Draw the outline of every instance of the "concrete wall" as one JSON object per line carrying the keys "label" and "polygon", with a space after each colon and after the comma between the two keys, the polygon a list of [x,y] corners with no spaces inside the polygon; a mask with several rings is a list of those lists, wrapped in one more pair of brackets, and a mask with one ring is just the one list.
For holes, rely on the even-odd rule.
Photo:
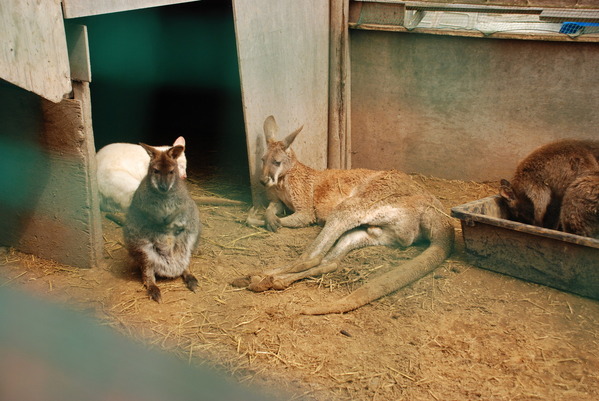
{"label": "concrete wall", "polygon": [[540,145],[555,139],[567,137],[599,139],[599,46],[595,44],[485,39],[388,32],[351,30],[352,117],[352,166],[379,169],[396,169],[451,179],[486,181],[510,177],[519,160]]}

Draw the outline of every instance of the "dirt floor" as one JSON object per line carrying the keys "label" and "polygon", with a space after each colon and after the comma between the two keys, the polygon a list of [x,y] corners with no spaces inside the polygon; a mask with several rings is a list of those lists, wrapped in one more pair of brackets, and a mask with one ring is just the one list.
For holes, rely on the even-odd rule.
{"label": "dirt floor", "polygon": [[[101,267],[83,270],[40,259],[8,249],[0,259],[0,286],[18,287],[89,312],[109,326],[150,346],[168,349],[193,364],[208,363],[226,371],[243,383],[258,387],[286,400],[599,400],[599,302],[477,268],[466,262],[459,223],[455,220],[458,242],[454,255],[431,275],[408,287],[351,313],[325,316],[298,316],[296,307],[338,298],[370,278],[416,255],[424,248],[393,249],[378,247],[355,251],[346,258],[342,271],[296,283],[285,291],[257,293],[231,287],[229,281],[252,271],[290,263],[317,234],[320,228],[282,229],[276,234],[244,224],[249,206],[200,206],[204,226],[203,239],[190,268],[201,283],[197,294],[187,290],[181,280],[160,280],[164,303],[149,301],[138,272],[129,265],[119,226],[104,218],[105,254]],[[412,178],[420,181],[442,200],[448,214],[450,207],[496,193],[495,187],[478,183],[442,180],[416,175]],[[247,194],[198,177],[189,181],[195,197],[212,193],[234,199],[247,199]]]}

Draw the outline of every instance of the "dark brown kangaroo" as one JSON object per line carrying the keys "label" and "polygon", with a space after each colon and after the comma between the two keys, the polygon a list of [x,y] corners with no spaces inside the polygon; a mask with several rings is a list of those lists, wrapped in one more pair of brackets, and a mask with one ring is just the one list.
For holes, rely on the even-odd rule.
{"label": "dark brown kangaroo", "polygon": [[599,169],[599,141],[566,139],[550,143],[539,148],[534,151],[519,163],[511,182],[501,179],[500,194],[503,198],[513,220],[525,223],[553,229],[557,229],[559,212],[564,194],[566,190],[576,178]]}
{"label": "dark brown kangaroo", "polygon": [[566,232],[588,237],[599,238],[599,171],[597,171],[578,178],[569,186],[564,195],[560,215],[560,226],[562,230]]}

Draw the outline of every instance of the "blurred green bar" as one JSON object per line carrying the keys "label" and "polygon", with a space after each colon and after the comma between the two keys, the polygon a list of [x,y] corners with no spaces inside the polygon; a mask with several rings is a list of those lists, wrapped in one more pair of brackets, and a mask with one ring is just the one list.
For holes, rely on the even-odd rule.
{"label": "blurred green bar", "polygon": [[38,401],[177,401],[181,400],[206,401],[265,401],[274,399],[242,386],[233,380],[208,369],[191,366],[173,356],[157,350],[151,350],[102,326],[98,322],[79,313],[11,289],[0,287],[0,400]]}

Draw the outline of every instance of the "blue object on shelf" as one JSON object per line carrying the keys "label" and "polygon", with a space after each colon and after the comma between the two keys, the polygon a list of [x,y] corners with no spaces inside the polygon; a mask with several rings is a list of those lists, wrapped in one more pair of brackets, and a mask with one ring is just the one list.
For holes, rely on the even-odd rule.
{"label": "blue object on shelf", "polygon": [[599,27],[599,23],[575,22],[563,22],[561,28],[559,32],[566,34],[579,34],[584,33],[586,27],[598,27],[598,28],[592,30],[592,32],[599,31]]}

